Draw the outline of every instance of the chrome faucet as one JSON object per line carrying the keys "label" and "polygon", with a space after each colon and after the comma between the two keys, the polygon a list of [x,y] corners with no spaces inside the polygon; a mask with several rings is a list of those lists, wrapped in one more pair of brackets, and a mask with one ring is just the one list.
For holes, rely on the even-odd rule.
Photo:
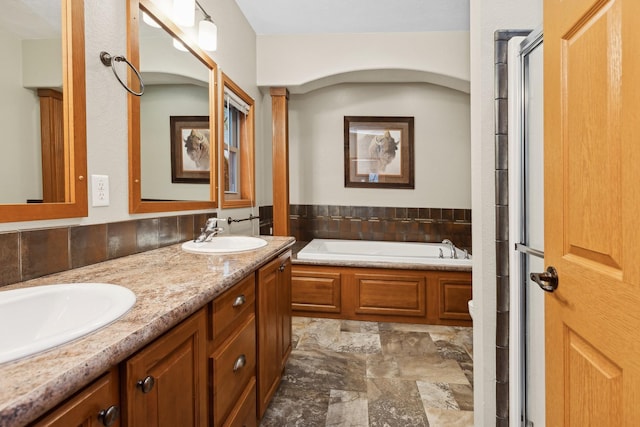
{"label": "chrome faucet", "polygon": [[198,243],[203,242],[210,241],[214,237],[225,230],[221,227],[217,227],[217,218],[210,218],[206,220],[205,227],[201,228],[201,234],[193,241]]}
{"label": "chrome faucet", "polygon": [[444,239],[441,244],[445,244],[449,246],[451,253],[451,258],[456,259],[458,258],[455,246],[449,239]]}

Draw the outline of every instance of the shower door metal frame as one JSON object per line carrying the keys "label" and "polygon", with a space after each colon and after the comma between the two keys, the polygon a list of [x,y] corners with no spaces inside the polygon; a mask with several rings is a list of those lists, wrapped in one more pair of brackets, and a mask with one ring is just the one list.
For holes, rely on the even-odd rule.
{"label": "shower door metal frame", "polygon": [[519,55],[520,67],[519,120],[519,153],[518,168],[520,172],[519,177],[519,182],[515,183],[519,194],[518,219],[518,231],[517,242],[514,246],[518,267],[518,275],[516,279],[520,289],[516,289],[517,310],[519,327],[517,331],[520,337],[518,345],[513,347],[518,350],[519,368],[520,368],[518,389],[520,398],[517,403],[520,414],[515,424],[513,419],[511,425],[530,427],[534,425],[529,421],[528,412],[528,379],[527,355],[529,350],[527,345],[528,325],[529,316],[528,309],[528,294],[531,288],[531,283],[527,275],[529,261],[527,256],[533,256],[544,259],[544,252],[529,246],[530,238],[529,232],[528,204],[529,173],[527,156],[529,145],[529,141],[527,133],[527,108],[529,104],[529,59],[528,55],[543,43],[543,36],[542,27],[533,31],[521,42]]}

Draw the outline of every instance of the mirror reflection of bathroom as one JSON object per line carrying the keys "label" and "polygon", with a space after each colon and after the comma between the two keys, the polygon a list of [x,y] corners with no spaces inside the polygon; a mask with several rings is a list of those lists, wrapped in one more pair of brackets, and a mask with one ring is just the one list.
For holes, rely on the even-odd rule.
{"label": "mirror reflection of bathroom", "polygon": [[0,55],[3,59],[0,74],[0,127],[2,134],[0,145],[0,179],[13,185],[3,185],[0,191],[0,203],[66,202],[65,179],[69,159],[65,157],[63,125],[63,91],[61,23],[61,1],[43,2],[36,8],[30,6],[26,0],[3,3],[3,17],[0,21],[0,37],[4,41],[0,46]]}
{"label": "mirror reflection of bathroom", "polygon": [[[140,133],[142,200],[147,201],[190,200],[205,201],[210,200],[209,177],[209,157],[215,149],[214,142],[208,132],[209,104],[209,69],[189,51],[174,48],[174,38],[154,21],[152,17],[141,10],[139,22],[140,71],[145,85],[145,92],[140,101]],[[178,129],[172,132],[171,117],[202,119],[201,124],[206,130],[198,128],[199,135],[206,152],[194,160],[186,156],[177,160],[171,158],[178,150],[183,153],[189,137],[189,132]],[[185,170],[205,174],[206,178],[193,180],[187,179],[175,181],[172,168],[178,160]]]}

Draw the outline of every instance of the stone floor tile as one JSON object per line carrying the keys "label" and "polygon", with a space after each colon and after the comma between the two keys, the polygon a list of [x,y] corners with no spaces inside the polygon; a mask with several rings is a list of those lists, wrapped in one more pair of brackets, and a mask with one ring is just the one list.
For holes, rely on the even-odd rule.
{"label": "stone floor tile", "polygon": [[368,379],[368,385],[367,390],[369,406],[369,422],[371,427],[408,427],[412,426],[421,427],[428,426],[426,414],[415,382],[395,379],[379,378]]}
{"label": "stone floor tile", "polygon": [[430,427],[473,427],[474,425],[473,412],[469,411],[460,411],[443,409],[427,408],[426,411],[429,424]]}
{"label": "stone floor tile", "polygon": [[367,392],[358,392],[338,390],[331,390],[328,411],[326,419],[326,427],[369,427]]}
{"label": "stone floor tile", "polygon": [[448,383],[432,383],[420,381],[417,381],[418,390],[425,408],[448,409],[459,410],[460,408]]}

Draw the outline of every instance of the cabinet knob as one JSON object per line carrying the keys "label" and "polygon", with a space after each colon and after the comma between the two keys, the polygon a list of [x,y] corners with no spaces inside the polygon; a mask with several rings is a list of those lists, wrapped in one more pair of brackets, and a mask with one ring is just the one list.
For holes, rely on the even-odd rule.
{"label": "cabinet knob", "polygon": [[105,427],[109,427],[113,425],[117,420],[120,414],[120,410],[117,405],[113,405],[108,408],[101,410],[98,415],[98,419]]}
{"label": "cabinet knob", "polygon": [[235,372],[242,368],[246,365],[246,356],[243,354],[241,354],[236,360],[233,367],[233,372]]}
{"label": "cabinet knob", "polygon": [[233,306],[234,308],[237,307],[241,306],[246,303],[246,299],[245,295],[239,295],[234,301]]}
{"label": "cabinet knob", "polygon": [[285,270],[286,266],[286,264],[284,263],[282,263],[279,268],[279,271],[282,272]]}
{"label": "cabinet knob", "polygon": [[150,375],[139,381],[136,384],[141,390],[145,394],[150,392],[153,388],[155,384],[155,380],[153,376]]}

